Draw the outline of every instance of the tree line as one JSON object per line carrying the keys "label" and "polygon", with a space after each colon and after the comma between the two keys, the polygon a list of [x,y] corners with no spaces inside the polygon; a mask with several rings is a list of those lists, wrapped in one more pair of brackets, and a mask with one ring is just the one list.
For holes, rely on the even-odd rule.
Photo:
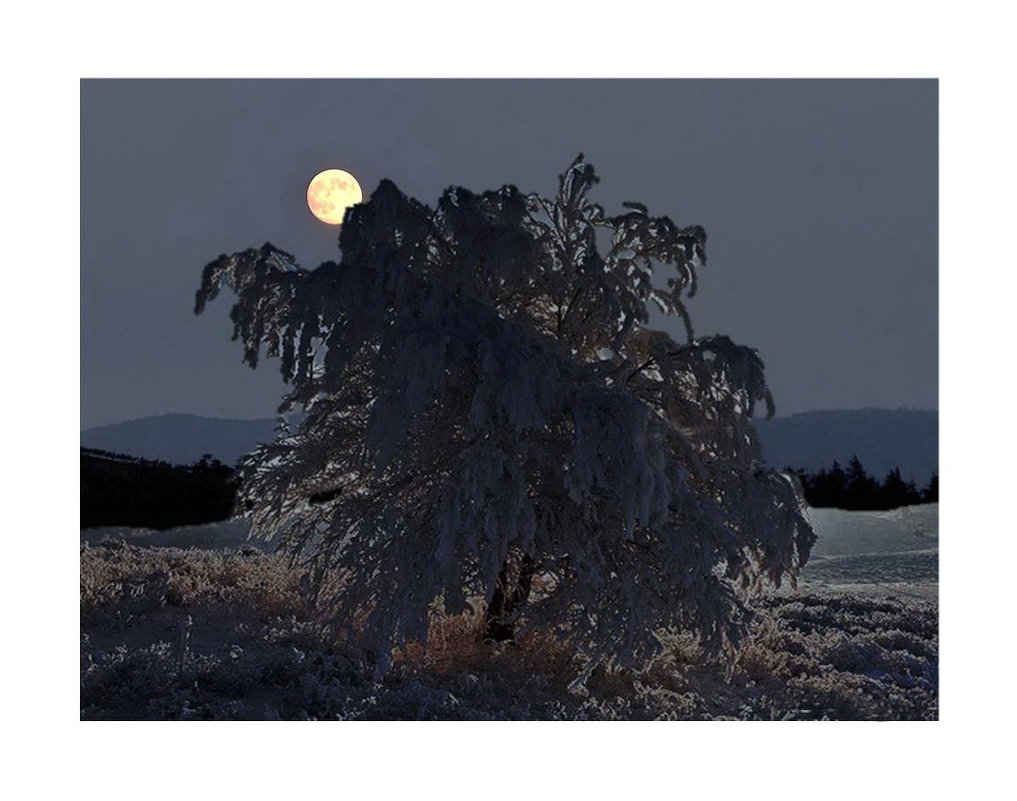
{"label": "tree line", "polygon": [[832,507],[850,510],[887,510],[909,505],[938,502],[938,474],[933,474],[927,484],[920,489],[914,481],[904,481],[898,468],[891,469],[881,481],[867,473],[859,458],[854,455],[845,469],[835,460],[830,469],[822,469],[815,473],[808,472],[801,468],[785,468],[801,481],[806,501],[813,507]]}
{"label": "tree line", "polygon": [[[178,465],[94,449],[81,448],[81,528],[118,525],[162,529],[180,525],[194,525],[228,519],[233,512],[237,491],[237,480],[235,470],[207,454],[192,464]],[[852,510],[886,510],[914,504],[938,502],[938,475],[934,474],[923,487],[902,478],[898,468],[889,471],[881,481],[867,473],[859,458],[855,455],[844,468],[835,460],[830,468],[812,472],[799,468],[785,467],[801,481],[806,503],[815,508],[831,507]]]}
{"label": "tree line", "polygon": [[192,525],[225,520],[231,516],[236,492],[234,470],[208,454],[190,465],[177,465],[94,449],[81,448],[81,527],[124,526],[164,529],[182,525]]}

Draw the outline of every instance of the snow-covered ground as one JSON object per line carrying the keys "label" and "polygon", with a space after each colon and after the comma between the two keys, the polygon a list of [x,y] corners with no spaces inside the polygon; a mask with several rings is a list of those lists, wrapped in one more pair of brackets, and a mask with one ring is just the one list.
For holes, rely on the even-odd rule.
{"label": "snow-covered ground", "polygon": [[82,532],[82,546],[111,541],[110,546],[81,548],[81,718],[86,719],[682,719],[844,719],[857,720],[936,719],[938,715],[938,605],[936,596],[938,507],[933,505],[883,512],[811,511],[820,538],[797,590],[788,587],[753,601],[758,617],[754,632],[733,663],[706,659],[692,639],[682,634],[668,640],[663,654],[641,671],[595,672],[579,692],[573,688],[576,664],[570,649],[538,632],[509,647],[485,645],[478,636],[482,615],[436,620],[427,645],[400,650],[394,671],[380,684],[371,679],[372,668],[356,648],[335,640],[307,608],[300,592],[300,577],[282,558],[237,548],[246,542],[246,525],[237,521],[159,531],[117,528]]}
{"label": "snow-covered ground", "polygon": [[[810,509],[809,514],[819,538],[811,556],[816,563],[835,558],[892,555],[925,554],[938,549],[938,504],[927,504],[877,512],[854,512],[835,509]],[[258,545],[247,540],[248,524],[240,518],[206,525],[186,526],[160,531],[142,528],[110,527],[89,529],[81,531],[81,541],[94,546],[107,539],[122,539],[133,545],[187,548],[235,548],[242,544]]]}
{"label": "snow-covered ground", "polygon": [[812,589],[826,588],[857,593],[874,593],[935,599],[937,592],[938,570],[938,504],[927,504],[880,512],[851,512],[834,509],[811,509],[810,516],[819,538],[803,574],[803,586]]}
{"label": "snow-covered ground", "polygon": [[934,549],[938,546],[938,504],[926,504],[899,508],[889,511],[847,511],[836,509],[811,509],[809,515],[820,539],[812,553],[816,556],[856,555],[870,553],[901,553]]}

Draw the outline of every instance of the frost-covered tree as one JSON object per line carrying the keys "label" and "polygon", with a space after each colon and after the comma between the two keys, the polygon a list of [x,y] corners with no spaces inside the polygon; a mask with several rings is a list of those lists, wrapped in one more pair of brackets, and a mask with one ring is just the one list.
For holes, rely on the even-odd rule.
{"label": "frost-covered tree", "polygon": [[[774,412],[758,354],[722,336],[695,338],[684,301],[695,293],[697,267],[705,263],[705,232],[697,226],[683,228],[633,202],[613,217],[587,198],[598,177],[580,155],[562,177],[554,198],[523,194],[512,185],[480,194],[451,187],[432,210],[383,180],[369,201],[348,210],[340,236],[342,260],[307,271],[272,244],[217,259],[205,268],[195,307],[199,314],[225,283],[239,296],[231,314],[248,365],[256,367],[261,350],[279,359],[283,378],[292,388],[279,411],[304,410],[299,428],[281,425],[278,437],[242,462],[240,500],[256,535],[271,538],[307,570],[309,588],[376,651],[383,671],[394,644],[426,639],[430,614],[460,612],[482,598],[489,638],[508,639],[518,625],[548,627],[590,659],[632,664],[655,654],[661,630],[693,630],[710,649],[737,643],[747,629],[746,594],[765,580],[778,584],[805,563],[814,538],[791,479],[764,466],[751,417],[758,401]],[[649,301],[685,322],[686,342],[647,326]]]}

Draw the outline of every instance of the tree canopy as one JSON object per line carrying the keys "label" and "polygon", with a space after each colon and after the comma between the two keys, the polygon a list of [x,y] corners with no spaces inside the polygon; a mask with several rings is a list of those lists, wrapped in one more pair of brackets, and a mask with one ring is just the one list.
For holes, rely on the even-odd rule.
{"label": "tree canopy", "polygon": [[[711,649],[740,641],[750,617],[745,594],[765,580],[778,584],[804,564],[815,538],[791,478],[764,466],[751,418],[758,402],[774,413],[758,353],[723,336],[696,337],[684,302],[695,294],[698,269],[705,263],[706,234],[700,226],[681,227],[633,202],[613,216],[587,197],[599,179],[581,155],[560,178],[557,194],[549,199],[508,186],[478,194],[456,186],[444,192],[433,210],[383,180],[369,200],[348,210],[340,234],[342,260],[306,270],[271,244],[218,258],[205,268],[195,307],[199,314],[225,284],[238,295],[231,316],[248,365],[256,367],[262,352],[277,359],[290,390],[279,411],[303,407],[304,420],[249,456],[241,465],[240,502],[258,535],[272,538],[308,570],[309,585],[376,653],[384,671],[393,645],[426,637],[430,613],[464,611],[475,598],[497,607],[501,624],[549,627],[589,657],[631,664],[655,654],[660,630],[694,630]],[[684,342],[649,328],[648,301],[684,321]]]}

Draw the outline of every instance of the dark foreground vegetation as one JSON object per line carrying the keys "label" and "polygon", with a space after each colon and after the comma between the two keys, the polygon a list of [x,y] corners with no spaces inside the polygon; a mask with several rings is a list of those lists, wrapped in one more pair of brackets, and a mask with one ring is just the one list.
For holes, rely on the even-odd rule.
{"label": "dark foreground vegetation", "polygon": [[80,457],[81,475],[81,527],[126,526],[158,529],[220,521],[228,518],[232,511],[235,495],[234,470],[207,455],[192,465],[174,465],[164,462],[147,460],[100,450],[82,448]]}
{"label": "dark foreground vegetation", "polygon": [[691,637],[670,636],[663,654],[643,670],[596,671],[580,682],[577,655],[547,633],[532,632],[507,645],[482,641],[483,614],[439,618],[431,627],[428,645],[402,648],[384,681],[374,682],[368,658],[351,640],[324,627],[301,598],[299,576],[281,557],[250,552],[142,548],[115,542],[81,551],[81,719],[841,719],[935,719],[937,715],[938,647],[936,601],[926,599],[847,594],[806,586],[796,595],[771,595],[758,600],[753,635],[735,658],[706,659]]}
{"label": "dark foreground vegetation", "polygon": [[838,508],[848,510],[888,510],[922,503],[938,503],[938,475],[933,475],[927,485],[921,489],[912,481],[904,481],[898,468],[889,471],[882,481],[868,474],[858,457],[854,456],[845,468],[835,461],[830,469],[823,469],[814,474],[799,468],[784,468],[789,472],[794,473],[802,483],[806,500],[812,508]]}

